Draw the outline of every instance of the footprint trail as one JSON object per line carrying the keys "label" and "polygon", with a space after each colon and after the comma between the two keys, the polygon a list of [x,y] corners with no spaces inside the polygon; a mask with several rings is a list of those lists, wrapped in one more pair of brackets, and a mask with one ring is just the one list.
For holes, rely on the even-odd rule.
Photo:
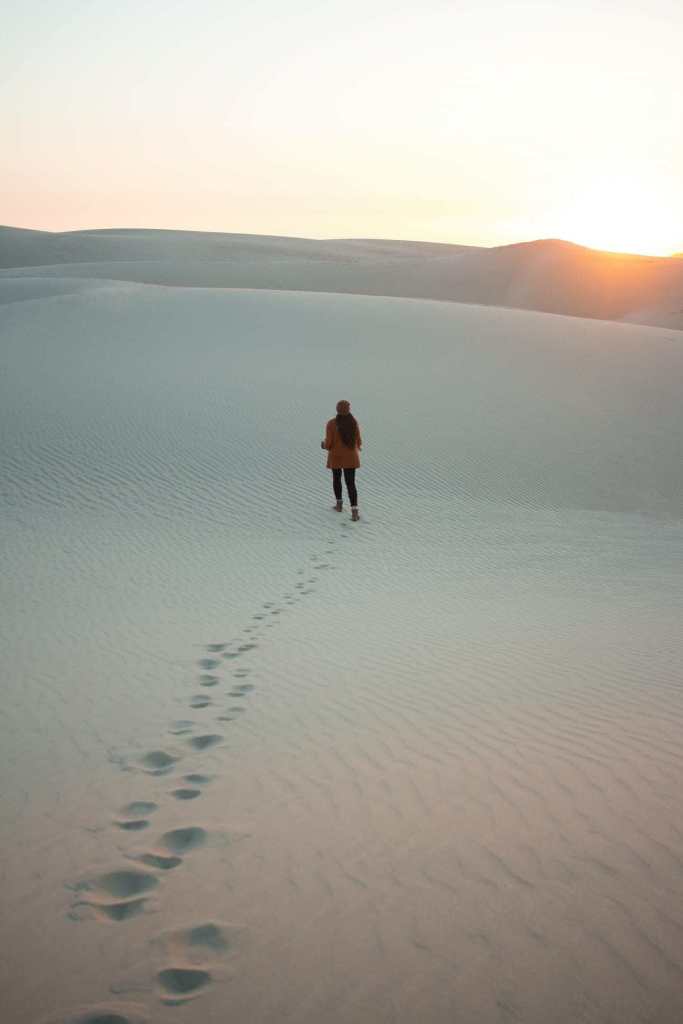
{"label": "footprint trail", "polygon": [[[238,681],[250,676],[252,666],[242,664],[242,659],[253,659],[265,630],[277,626],[284,612],[289,615],[299,601],[313,592],[320,577],[311,574],[335,568],[319,552],[308,556],[309,567],[296,570],[297,581],[286,587],[280,601],[267,600],[256,610],[238,638],[230,641],[217,640],[202,644],[204,653],[196,662],[195,684],[203,691],[188,694],[187,705],[199,718],[209,709],[220,722],[235,723],[247,712],[246,701],[256,690],[255,683]],[[123,852],[124,864],[132,862],[141,867],[119,867],[81,880],[70,887],[74,893],[69,915],[78,921],[85,915],[128,928],[128,922],[146,911],[152,895],[157,896],[175,869],[182,869],[210,840],[208,832],[197,824],[186,824],[164,831],[142,852]],[[242,929],[213,922],[206,922],[162,934],[153,943],[164,961],[155,974],[157,997],[163,1006],[177,1006],[201,996],[217,979],[222,961],[239,953]],[[198,757],[210,756],[213,769],[229,752],[229,742],[222,733],[210,732],[200,721],[187,718],[170,721],[167,733],[180,743],[165,750],[163,744],[139,756],[132,767],[143,777],[159,778],[176,773],[186,755],[192,756],[192,770],[177,777],[177,783],[167,790],[167,797],[176,809],[193,807],[217,772],[207,773],[200,762],[194,771]],[[145,1011],[135,1004],[102,1004],[86,1007],[55,1019],[55,1024],[141,1024],[149,1019]],[[152,800],[141,795],[113,813],[110,821],[121,837],[149,831],[159,807],[157,792]],[[236,660],[240,663],[230,671],[235,681],[231,684],[222,675]],[[335,540],[330,536],[323,555],[333,556]],[[232,702],[221,707],[221,690]]]}

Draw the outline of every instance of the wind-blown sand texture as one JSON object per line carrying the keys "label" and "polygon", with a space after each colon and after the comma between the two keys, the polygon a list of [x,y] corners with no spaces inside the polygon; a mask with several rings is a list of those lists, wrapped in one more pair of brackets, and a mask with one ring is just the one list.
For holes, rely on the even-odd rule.
{"label": "wind-blown sand texture", "polygon": [[21,277],[55,278],[55,290],[79,290],[80,284],[67,285],[59,278],[97,278],[180,286],[280,289],[424,298],[538,310],[575,316],[636,322],[683,330],[683,259],[604,253],[555,239],[490,248],[405,241],[362,240],[321,240],[202,232],[118,229],[53,233],[0,227],[0,267],[11,268],[8,276],[0,270],[0,302],[21,298],[23,287],[28,295],[32,286]]}
{"label": "wind-blown sand texture", "polygon": [[[3,1019],[14,1024],[222,1024],[226,1021],[373,1024],[476,1022],[674,1024],[683,1018],[683,647],[681,334],[670,330],[452,303],[352,295],[170,287],[54,276],[41,269],[1,308],[0,501],[4,557],[1,587],[3,888],[1,919]],[[335,513],[320,438],[338,397],[350,397],[364,433],[359,524]]]}

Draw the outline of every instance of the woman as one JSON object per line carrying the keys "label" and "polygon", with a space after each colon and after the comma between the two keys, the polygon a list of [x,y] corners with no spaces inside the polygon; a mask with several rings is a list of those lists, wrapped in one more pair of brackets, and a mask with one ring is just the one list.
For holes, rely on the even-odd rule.
{"label": "woman", "polygon": [[359,453],[362,444],[359,426],[355,418],[350,411],[350,402],[341,399],[336,406],[337,416],[327,422],[325,439],[321,443],[321,448],[328,450],[327,467],[333,471],[333,489],[336,500],[335,511],[342,511],[342,488],[341,477],[343,472],[349,499],[351,504],[352,520],[356,522],[359,518],[355,480],[355,471],[360,465]]}

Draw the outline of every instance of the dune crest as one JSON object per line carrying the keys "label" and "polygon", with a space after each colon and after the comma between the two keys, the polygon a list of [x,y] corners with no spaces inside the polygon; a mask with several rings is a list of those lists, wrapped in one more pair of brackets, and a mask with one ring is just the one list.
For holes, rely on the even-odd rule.
{"label": "dune crest", "polygon": [[227,233],[141,229],[113,229],[52,233],[0,226],[0,304],[51,293],[40,291],[38,281],[49,281],[54,294],[83,289],[82,283],[69,284],[69,279],[99,279],[171,286],[268,289],[331,292],[431,299],[517,308],[589,318],[634,322],[683,330],[683,261],[675,256],[664,258],[597,251],[553,238],[491,248],[401,240],[363,239],[322,240]]}

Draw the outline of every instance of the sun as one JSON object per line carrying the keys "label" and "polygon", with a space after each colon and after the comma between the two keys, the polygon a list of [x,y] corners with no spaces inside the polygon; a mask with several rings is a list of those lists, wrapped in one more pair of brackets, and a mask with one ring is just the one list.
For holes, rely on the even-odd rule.
{"label": "sun", "polygon": [[660,256],[667,256],[683,248],[683,224],[678,223],[673,210],[675,203],[667,203],[666,197],[656,190],[654,184],[626,179],[619,175],[595,181],[575,192],[572,200],[559,216],[557,236],[593,248],[608,251]]}

